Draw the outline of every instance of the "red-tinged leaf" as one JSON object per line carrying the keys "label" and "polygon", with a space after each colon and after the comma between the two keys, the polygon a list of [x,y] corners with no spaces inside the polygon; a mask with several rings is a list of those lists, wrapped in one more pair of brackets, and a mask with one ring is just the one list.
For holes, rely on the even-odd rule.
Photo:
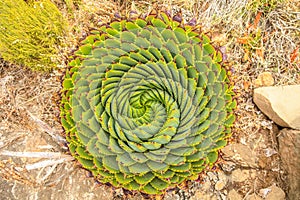
{"label": "red-tinged leaf", "polygon": [[295,61],[299,54],[299,50],[298,52],[299,48],[300,47],[295,48],[294,50],[290,55],[290,62],[293,63]]}

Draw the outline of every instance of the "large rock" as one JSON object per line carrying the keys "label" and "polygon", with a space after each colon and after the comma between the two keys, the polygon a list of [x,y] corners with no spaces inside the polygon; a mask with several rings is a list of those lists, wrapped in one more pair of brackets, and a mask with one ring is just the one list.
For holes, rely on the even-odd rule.
{"label": "large rock", "polygon": [[[82,200],[80,199],[89,200],[93,200],[97,199],[104,200],[110,200],[114,199],[114,192],[113,188],[109,187],[104,184],[100,184],[96,183],[94,179],[86,176],[87,175],[86,170],[76,168],[74,170],[74,163],[70,162],[57,167],[55,173],[51,175],[49,181],[41,184],[31,179],[21,179],[18,177],[12,177],[17,175],[16,173],[9,179],[13,179],[11,180],[2,179],[0,174],[0,200],[31,200],[35,199],[42,200]],[[40,171],[48,174],[48,169],[45,167],[45,171]],[[7,175],[3,173],[4,177]],[[0,173],[2,173],[1,168]]]}
{"label": "large rock", "polygon": [[277,124],[284,127],[289,127],[295,129],[300,129],[300,85],[291,85],[289,86],[263,87],[254,89],[254,101],[261,111]]}
{"label": "large rock", "polygon": [[284,130],[281,130],[278,136],[279,148],[279,152],[282,162],[283,162],[283,166],[287,173],[288,183],[288,195],[291,200],[296,199],[300,199],[300,178],[299,180],[300,174],[300,131],[287,129],[282,129]]}

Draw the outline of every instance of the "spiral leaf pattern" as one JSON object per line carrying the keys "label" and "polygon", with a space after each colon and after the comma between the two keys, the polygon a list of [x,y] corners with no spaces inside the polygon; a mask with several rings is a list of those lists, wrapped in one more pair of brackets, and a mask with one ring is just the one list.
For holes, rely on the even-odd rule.
{"label": "spiral leaf pattern", "polygon": [[116,21],[102,27],[84,40],[82,45],[75,54],[76,58],[69,63],[70,68],[66,73],[63,83],[63,91],[61,109],[61,121],[66,133],[70,151],[85,168],[91,171],[96,178],[102,182],[132,190],[137,190],[150,194],[159,194],[168,188],[175,186],[186,180],[197,179],[200,172],[208,166],[212,165],[218,158],[218,150],[226,145],[226,139],[230,134],[230,127],[235,119],[232,112],[236,102],[232,100],[232,92],[228,86],[228,81],[225,70],[221,67],[222,55],[210,44],[210,40],[205,34],[193,31],[193,27],[172,20],[164,13],[142,19]]}

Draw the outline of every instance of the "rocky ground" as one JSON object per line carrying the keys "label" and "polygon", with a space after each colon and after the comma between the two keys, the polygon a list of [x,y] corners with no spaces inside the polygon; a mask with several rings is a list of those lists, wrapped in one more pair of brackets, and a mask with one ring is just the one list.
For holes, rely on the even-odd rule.
{"label": "rocky ground", "polygon": [[[227,199],[234,200],[257,200],[261,199],[276,200],[288,199],[293,200],[299,197],[299,147],[299,131],[279,126],[260,111],[253,101],[254,88],[265,86],[293,85],[300,84],[300,64],[299,49],[300,43],[299,2],[291,0],[280,1],[236,0],[225,3],[219,0],[205,1],[158,1],[151,3],[140,1],[108,1],[83,1],[82,6],[74,6],[71,14],[61,0],[56,2],[68,17],[72,16],[70,22],[72,26],[73,36],[66,40],[70,43],[84,37],[89,28],[110,19],[116,11],[135,9],[141,12],[151,10],[154,4],[164,6],[175,13],[181,10],[182,16],[187,20],[196,17],[203,30],[207,31],[212,37],[215,44],[225,47],[227,56],[226,65],[230,71],[238,105],[236,112],[237,119],[235,123],[233,136],[230,140],[228,146],[221,150],[221,157],[215,166],[201,175],[197,181],[187,183],[167,192],[162,198],[166,200],[181,199],[203,200],[210,199],[223,200]],[[56,71],[50,74],[29,71],[1,60],[0,70],[0,192],[2,200],[23,199],[61,200],[94,199],[157,199],[161,197],[151,197],[138,193],[133,193],[99,183],[70,156],[68,152],[59,120],[58,93],[61,88],[60,77],[62,72]],[[74,44],[67,46],[62,57],[62,61],[66,54],[76,48]]]}

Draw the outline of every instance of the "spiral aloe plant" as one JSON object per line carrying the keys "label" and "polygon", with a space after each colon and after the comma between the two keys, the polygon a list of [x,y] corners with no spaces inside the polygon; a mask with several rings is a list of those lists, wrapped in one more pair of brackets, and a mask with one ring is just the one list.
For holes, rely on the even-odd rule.
{"label": "spiral aloe plant", "polygon": [[218,158],[218,150],[226,145],[226,139],[230,134],[230,128],[234,120],[233,109],[236,103],[232,99],[232,92],[228,84],[228,80],[225,69],[221,68],[222,55],[210,44],[210,40],[205,34],[193,30],[193,26],[185,25],[173,20],[164,13],[131,20],[119,20],[103,26],[85,39],[82,45],[76,53],[74,60],[69,63],[70,68],[66,73],[63,83],[63,91],[61,109],[61,121],[65,131],[71,154],[102,183],[110,183],[114,186],[139,191],[150,194],[158,194],[187,180],[197,179],[199,175],[207,166],[211,166]]}

